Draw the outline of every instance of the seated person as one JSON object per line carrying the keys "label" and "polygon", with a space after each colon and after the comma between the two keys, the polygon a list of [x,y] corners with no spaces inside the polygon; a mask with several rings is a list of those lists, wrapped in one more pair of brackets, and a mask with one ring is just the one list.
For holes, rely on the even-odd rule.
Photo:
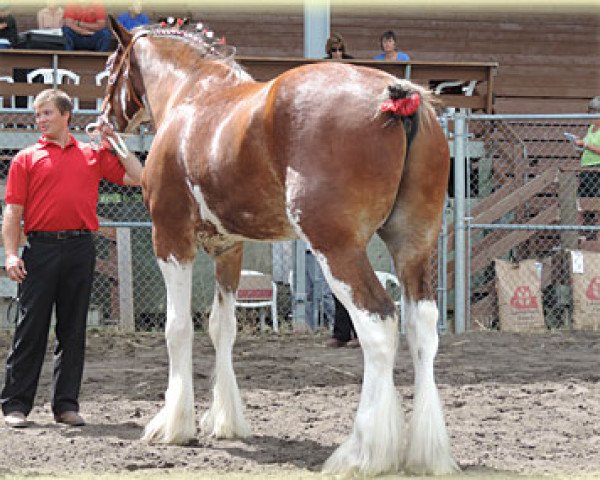
{"label": "seated person", "polygon": [[383,33],[380,38],[380,46],[383,51],[384,52],[374,57],[374,60],[397,61],[409,61],[410,59],[409,55],[404,52],[397,50],[397,42],[395,33],[390,30]]}
{"label": "seated person", "polygon": [[142,13],[142,5],[141,1],[134,1],[128,9],[128,11],[120,14],[117,19],[127,30],[131,30],[136,27],[150,24],[149,23],[149,17]]}
{"label": "seated person", "polygon": [[325,48],[327,56],[325,58],[333,59],[337,60],[342,59],[352,59],[353,57],[346,53],[346,49],[344,40],[342,36],[338,33],[333,33],[327,40]]}
{"label": "seated person", "polygon": [[64,19],[63,34],[65,41],[65,50],[76,50],[109,51],[111,47],[112,35],[106,24],[106,11],[103,5],[99,1],[89,2],[79,1],[67,3],[64,10]]}
{"label": "seated person", "polygon": [[17,28],[15,19],[11,14],[8,5],[0,4],[0,48],[10,48],[17,44]]}
{"label": "seated person", "polygon": [[48,0],[46,3],[46,7],[39,10],[37,14],[37,19],[38,29],[60,29],[63,25],[63,16],[64,12],[62,7],[58,5],[55,0]]}

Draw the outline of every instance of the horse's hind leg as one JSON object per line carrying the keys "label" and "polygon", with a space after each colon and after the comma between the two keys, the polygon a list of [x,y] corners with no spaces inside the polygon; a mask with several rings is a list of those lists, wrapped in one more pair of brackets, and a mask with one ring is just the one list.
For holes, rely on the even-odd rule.
{"label": "horse's hind leg", "polygon": [[400,400],[393,383],[393,369],[398,341],[398,317],[394,304],[380,284],[371,267],[364,248],[315,254],[334,293],[349,312],[361,343],[364,357],[364,369],[363,384],[357,413],[351,435],[332,455],[325,463],[323,470],[330,473],[341,473],[358,470],[363,474],[371,475],[399,471],[403,462],[403,415],[400,406]]}
{"label": "horse's hind leg", "polygon": [[196,431],[194,407],[192,371],[192,351],[193,329],[191,314],[191,299],[192,263],[179,263],[172,255],[167,261],[157,260],[165,281],[167,293],[167,318],[165,334],[170,364],[168,386],[165,395],[165,405],[146,427],[143,437],[144,441],[177,444],[185,444],[195,437]]}
{"label": "horse's hind leg", "polygon": [[212,403],[209,409],[204,415],[201,422],[201,426],[203,430],[218,438],[246,437],[250,435],[250,430],[245,420],[241,398],[234,372],[232,360],[232,351],[236,335],[236,323],[234,301],[235,293],[239,283],[243,250],[243,244],[239,243],[222,254],[216,257],[216,278],[214,299],[209,321],[209,334],[214,346],[216,355]]}
{"label": "horse's hind leg", "polygon": [[410,423],[405,469],[414,474],[448,474],[458,470],[452,454],[441,402],[434,378],[434,360],[438,346],[438,310],[435,302],[431,300],[424,294],[423,285],[426,264],[429,260],[429,256],[403,261],[406,257],[397,255],[395,263],[403,282],[404,290],[404,313],[406,317],[406,332],[409,348],[413,362],[415,387],[413,411]]}
{"label": "horse's hind leg", "polygon": [[[407,338],[414,367],[415,386],[414,405],[409,431],[405,469],[415,474],[446,474],[459,470],[452,455],[440,399],[434,378],[434,360],[438,345],[437,323],[438,319],[438,310],[425,286],[425,272],[439,228],[439,214],[436,210],[424,208],[412,199],[419,198],[417,191],[398,199],[395,210],[385,226],[379,232],[393,257],[396,270],[403,285],[405,322]],[[411,186],[419,182],[409,182]]]}

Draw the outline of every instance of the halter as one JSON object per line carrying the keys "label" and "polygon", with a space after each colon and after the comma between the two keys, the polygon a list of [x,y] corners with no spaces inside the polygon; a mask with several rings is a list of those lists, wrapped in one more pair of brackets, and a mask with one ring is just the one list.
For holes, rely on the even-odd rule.
{"label": "halter", "polygon": [[[125,49],[120,61],[117,70],[108,78],[108,88],[100,110],[101,112],[101,116],[108,118],[108,114],[110,110],[110,100],[112,99],[117,82],[122,72],[124,80],[127,80],[129,72],[131,59],[131,52],[136,41],[140,38],[148,35],[149,31],[140,31],[135,33],[135,34]],[[143,102],[128,81],[127,84],[127,98],[132,100],[139,108],[144,108]],[[124,111],[123,114],[128,121],[132,120],[127,115]]]}
{"label": "halter", "polygon": [[[126,47],[115,72],[109,77],[107,91],[100,108],[100,114],[96,122],[89,123],[84,130],[93,140],[95,135],[93,132],[104,123],[111,125],[116,137],[116,141],[111,138],[106,138],[119,156],[124,157],[128,155],[129,151],[123,140],[116,131],[109,119],[109,115],[111,107],[111,101],[116,87],[117,81],[123,71],[124,80],[128,80],[131,58],[131,52],[134,45],[137,40],[142,37],[148,35],[148,31],[140,31],[135,33],[132,39]],[[145,107],[142,101],[129,82],[126,82],[127,90],[127,100],[131,99],[140,109]],[[132,120],[127,116],[127,111],[123,111],[123,115],[128,122]]]}

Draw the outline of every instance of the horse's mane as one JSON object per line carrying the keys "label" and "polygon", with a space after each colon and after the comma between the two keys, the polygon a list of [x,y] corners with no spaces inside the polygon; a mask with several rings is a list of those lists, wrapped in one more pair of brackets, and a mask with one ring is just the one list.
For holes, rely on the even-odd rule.
{"label": "horse's mane", "polygon": [[146,32],[148,37],[164,37],[181,41],[195,48],[202,57],[218,60],[226,60],[233,57],[236,52],[236,47],[212,40],[209,36],[207,31],[203,31],[165,27],[159,24],[138,27],[132,31],[135,33],[140,32]]}
{"label": "horse's mane", "polygon": [[250,80],[251,76],[234,59],[236,51],[235,47],[231,45],[227,45],[223,42],[213,40],[209,35],[207,29],[200,30],[194,29],[194,30],[166,27],[160,24],[139,27],[133,30],[134,34],[138,32],[145,32],[147,37],[162,38],[166,38],[183,42],[196,50],[201,58],[219,62],[229,66],[237,77],[241,79]]}

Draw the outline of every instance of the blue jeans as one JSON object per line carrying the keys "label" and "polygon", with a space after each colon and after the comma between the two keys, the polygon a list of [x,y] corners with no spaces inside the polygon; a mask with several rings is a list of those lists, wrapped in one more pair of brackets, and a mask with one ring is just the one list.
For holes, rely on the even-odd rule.
{"label": "blue jeans", "polygon": [[90,36],[81,35],[68,27],[63,27],[62,29],[65,42],[65,50],[80,50],[103,51],[110,51],[110,46],[112,35],[109,29],[105,28],[96,32]]}

